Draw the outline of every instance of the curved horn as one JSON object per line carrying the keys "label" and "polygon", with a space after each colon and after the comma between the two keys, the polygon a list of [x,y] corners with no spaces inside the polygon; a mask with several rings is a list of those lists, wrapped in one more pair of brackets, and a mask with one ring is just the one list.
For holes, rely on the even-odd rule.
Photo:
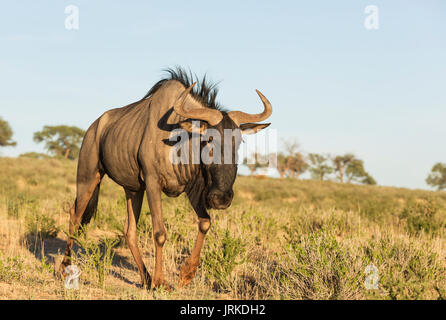
{"label": "curved horn", "polygon": [[223,116],[218,110],[207,108],[202,107],[200,108],[186,109],[186,100],[193,87],[196,85],[196,81],[188,88],[182,93],[175,103],[173,107],[176,113],[181,116],[187,118],[196,119],[206,121],[212,126],[216,125],[222,120]]}
{"label": "curved horn", "polygon": [[268,118],[272,113],[272,108],[271,104],[265,96],[258,90],[256,90],[257,93],[262,101],[264,106],[264,110],[262,113],[256,114],[250,114],[240,111],[232,111],[228,113],[228,116],[239,126],[241,125],[239,124],[254,122],[259,122],[264,120]]}

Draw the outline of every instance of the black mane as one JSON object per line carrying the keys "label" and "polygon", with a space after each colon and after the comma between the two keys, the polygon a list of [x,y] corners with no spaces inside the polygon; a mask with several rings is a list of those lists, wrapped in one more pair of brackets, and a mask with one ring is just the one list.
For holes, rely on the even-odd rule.
{"label": "black mane", "polygon": [[216,97],[218,92],[217,83],[212,83],[207,79],[205,74],[201,80],[194,74],[189,70],[189,72],[178,66],[174,68],[169,68],[164,70],[168,75],[166,78],[162,79],[155,84],[141,100],[146,99],[150,97],[166,82],[170,80],[176,80],[183,84],[187,88],[197,81],[197,83],[192,90],[191,93],[193,97],[203,104],[203,105],[215,110],[223,111],[223,109],[216,100]]}

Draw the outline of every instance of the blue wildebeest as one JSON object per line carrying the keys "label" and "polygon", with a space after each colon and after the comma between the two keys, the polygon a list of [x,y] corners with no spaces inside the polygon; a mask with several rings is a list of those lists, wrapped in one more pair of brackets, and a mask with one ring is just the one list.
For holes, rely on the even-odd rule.
{"label": "blue wildebeest", "polygon": [[[214,85],[207,84],[205,78],[194,88],[193,80],[197,78],[180,68],[167,70],[169,76],[155,84],[143,99],[124,107],[113,109],[106,112],[91,125],[85,134],[78,160],[76,200],[70,210],[69,234],[74,236],[80,225],[88,224],[96,211],[101,180],[105,174],[124,188],[127,201],[127,217],[124,228],[124,235],[138,268],[143,286],[147,288],[164,285],[169,288],[164,279],[162,267],[163,246],[167,237],[162,215],[161,194],[176,197],[185,191],[199,219],[197,239],[190,256],[180,268],[180,285],[187,285],[194,277],[199,261],[200,253],[205,236],[211,224],[207,209],[225,209],[231,204],[233,196],[232,187],[236,177],[237,169],[236,156],[242,133],[254,133],[270,125],[254,123],[267,119],[272,114],[272,107],[268,100],[257,90],[264,106],[264,112],[257,114],[248,114],[241,111],[225,112],[215,101],[217,91]],[[152,219],[156,261],[153,281],[144,264],[137,243],[137,224],[140,214],[144,193],[146,192]],[[172,131],[184,130],[190,138],[197,133],[201,137],[198,146],[198,161],[176,163],[172,162],[172,150],[176,150],[172,138]],[[71,263],[70,258],[73,241],[72,237],[68,237],[65,255],[59,270],[64,276],[65,268]],[[221,151],[220,161],[201,161],[201,152],[205,147],[212,151],[209,153],[211,160],[214,151]],[[221,139],[214,139],[206,133],[212,130],[220,135]],[[229,134],[229,153],[228,144],[220,142]],[[191,143],[189,150],[192,157],[196,156]]]}

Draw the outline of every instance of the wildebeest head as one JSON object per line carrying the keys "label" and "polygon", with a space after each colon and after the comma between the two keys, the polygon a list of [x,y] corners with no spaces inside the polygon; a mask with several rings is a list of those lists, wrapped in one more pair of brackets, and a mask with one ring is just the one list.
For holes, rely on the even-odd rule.
{"label": "wildebeest head", "polygon": [[261,124],[257,123],[266,119],[272,114],[272,106],[265,96],[257,90],[257,92],[264,105],[264,112],[257,114],[250,114],[240,111],[236,111],[226,112],[210,108],[203,107],[199,108],[192,108],[186,102],[191,91],[195,83],[194,83],[182,93],[174,105],[174,109],[176,113],[188,119],[180,123],[181,128],[193,134],[199,135],[200,141],[200,161],[208,187],[208,191],[206,197],[206,206],[210,208],[219,209],[225,209],[230,206],[234,194],[232,189],[237,173],[237,154],[241,141],[242,134],[253,134],[269,126],[270,123]]}

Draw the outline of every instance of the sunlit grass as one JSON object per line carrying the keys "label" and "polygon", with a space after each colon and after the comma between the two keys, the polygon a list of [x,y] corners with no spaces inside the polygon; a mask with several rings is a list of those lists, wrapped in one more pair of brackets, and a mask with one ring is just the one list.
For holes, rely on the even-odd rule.
{"label": "sunlit grass", "polygon": [[[153,292],[141,289],[135,263],[122,237],[122,233],[126,212],[124,191],[107,178],[102,183],[97,215],[75,248],[77,263],[82,270],[80,290],[75,292],[65,289],[62,281],[53,275],[63,254],[68,224],[68,209],[74,202],[76,162],[48,159],[0,158],[0,297],[27,299],[308,299],[444,299],[446,295],[446,193],[373,186],[342,185],[334,182],[302,181],[291,179],[260,179],[252,177],[237,177],[234,202],[227,211],[211,211],[212,223],[202,253],[202,260],[194,280],[185,288],[178,288],[179,266],[190,254],[197,232],[197,219],[185,196],[174,198],[163,197],[163,211],[167,234],[164,263],[166,279],[176,288],[171,292],[160,290]],[[153,273],[154,255],[150,211],[145,200],[138,226],[139,242],[146,266]],[[379,279],[377,289],[367,289],[364,284],[367,276],[366,268],[371,265],[376,266]]]}

